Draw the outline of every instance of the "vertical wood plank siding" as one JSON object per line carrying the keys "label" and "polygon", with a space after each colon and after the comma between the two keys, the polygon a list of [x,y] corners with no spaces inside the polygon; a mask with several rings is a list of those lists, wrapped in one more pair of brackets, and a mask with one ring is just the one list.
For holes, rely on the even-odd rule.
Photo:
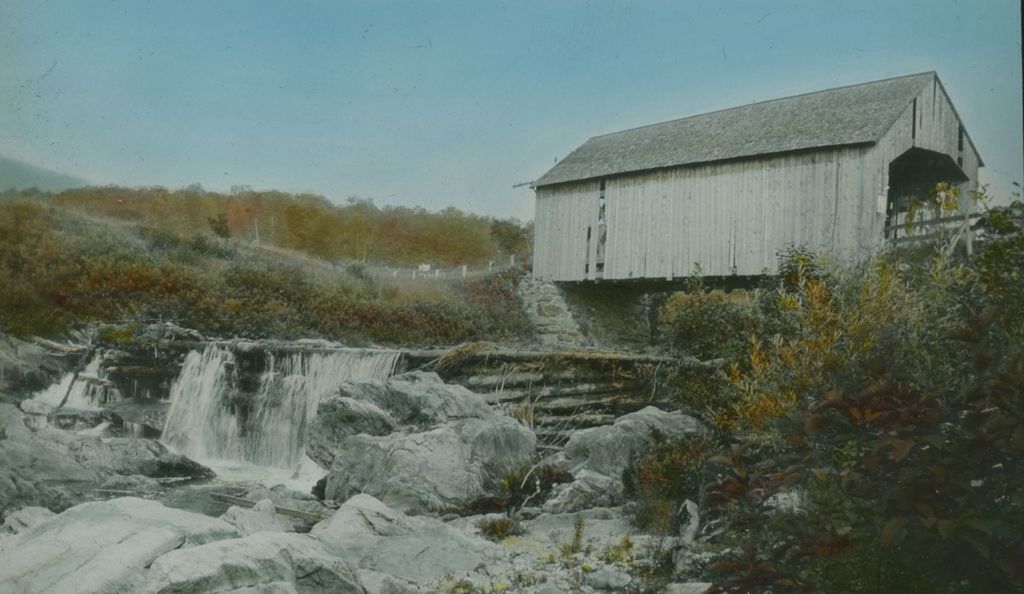
{"label": "vertical wood plank siding", "polygon": [[[916,126],[911,102],[876,144],[841,147],[614,176],[605,179],[607,238],[603,279],[669,279],[690,275],[696,262],[707,276],[756,275],[775,271],[777,251],[798,244],[843,260],[862,258],[883,245],[884,213],[878,212],[878,200],[887,195],[889,163],[914,146],[943,153],[962,161],[961,167],[969,180],[961,185],[961,210],[966,213],[974,207],[968,193],[976,189],[980,157],[966,133],[962,152],[958,147],[960,121],[942,85],[936,79],[917,96]],[[541,279],[559,281],[594,280],[600,180],[541,186],[536,192],[534,276]],[[587,227],[593,228],[588,261]]]}
{"label": "vertical wood plank siding", "polygon": [[[696,262],[706,275],[731,275],[756,275],[773,270],[777,251],[794,244],[839,254],[854,250],[863,232],[860,209],[863,180],[860,171],[864,147],[849,147],[814,152],[673,169],[606,179],[607,238],[603,279],[674,278],[690,275]],[[537,188],[534,271],[536,278],[561,281],[593,279],[593,266],[586,272],[587,226],[596,228],[599,182],[594,181]]]}

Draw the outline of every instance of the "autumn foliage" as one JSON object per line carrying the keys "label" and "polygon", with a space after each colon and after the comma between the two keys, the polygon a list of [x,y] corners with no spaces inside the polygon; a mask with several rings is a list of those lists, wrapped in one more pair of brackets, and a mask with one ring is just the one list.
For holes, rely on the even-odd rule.
{"label": "autumn foliage", "polygon": [[[60,335],[83,324],[167,320],[217,336],[264,338],[322,337],[354,343],[423,344],[453,344],[469,340],[514,340],[529,333],[514,289],[520,272],[514,271],[463,280],[414,283],[375,278],[357,264],[304,259],[261,249],[226,238],[210,226],[207,205],[197,196],[153,197],[152,211],[142,213],[128,203],[143,199],[126,193],[125,204],[100,195],[88,212],[53,205],[70,199],[67,192],[54,198],[8,199],[0,203],[0,329],[15,335]],[[178,200],[195,201],[196,211],[180,212],[181,203],[168,211],[165,220],[154,214]],[[195,217],[192,228],[176,222]],[[229,210],[228,227],[239,222],[232,217]],[[105,218],[97,219],[95,213],[104,209]]]}
{"label": "autumn foliage", "polygon": [[[1004,592],[1024,590],[1024,312],[1020,306],[1024,295],[1024,204],[991,210],[979,225],[989,230],[970,258],[927,248],[886,254],[854,268],[831,267],[804,251],[785,253],[774,286],[760,291],[737,315],[750,319],[742,352],[733,355],[717,375],[713,400],[705,397],[707,386],[699,385],[697,411],[728,445],[702,462],[715,468],[701,492],[705,521],[721,527],[721,534],[705,544],[715,559],[704,569],[714,576],[716,592]],[[673,489],[672,472],[662,471],[644,479],[660,490]],[[705,468],[690,459],[686,468]],[[682,405],[692,404],[683,388]]]}

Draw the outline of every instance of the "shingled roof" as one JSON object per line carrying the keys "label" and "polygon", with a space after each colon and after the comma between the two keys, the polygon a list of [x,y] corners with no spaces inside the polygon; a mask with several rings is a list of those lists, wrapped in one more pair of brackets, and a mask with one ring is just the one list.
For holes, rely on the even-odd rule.
{"label": "shingled roof", "polygon": [[936,75],[933,71],[756,103],[594,137],[588,140],[535,182],[536,187],[624,173],[805,149],[876,142],[909,104]]}

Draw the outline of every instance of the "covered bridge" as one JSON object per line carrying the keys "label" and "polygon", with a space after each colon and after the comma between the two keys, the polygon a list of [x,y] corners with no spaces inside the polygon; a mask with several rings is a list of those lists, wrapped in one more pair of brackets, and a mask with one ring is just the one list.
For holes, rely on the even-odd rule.
{"label": "covered bridge", "polygon": [[[777,252],[790,246],[802,246],[846,259],[863,257],[903,231],[902,223],[914,197],[924,199],[937,182],[944,181],[961,188],[960,212],[970,209],[969,191],[976,189],[981,159],[937,74],[928,72],[762,102],[590,138],[534,183],[536,194],[534,276],[542,280],[567,281],[681,278],[691,274],[696,262],[707,276],[754,276],[774,272]],[[929,211],[915,218],[950,218],[950,212]]]}

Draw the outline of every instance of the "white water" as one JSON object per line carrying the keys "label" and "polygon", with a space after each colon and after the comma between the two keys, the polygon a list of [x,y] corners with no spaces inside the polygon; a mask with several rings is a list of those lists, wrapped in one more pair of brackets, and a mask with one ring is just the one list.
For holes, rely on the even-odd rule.
{"label": "white water", "polygon": [[319,353],[296,353],[279,359],[268,355],[256,395],[239,395],[235,356],[228,350],[211,344],[203,352],[193,351],[188,354],[180,374],[171,387],[171,404],[161,440],[172,449],[228,474],[247,474],[255,468],[299,469],[304,466],[305,431],[323,397],[334,392],[342,382],[353,379],[383,379],[392,374],[399,357],[398,351],[348,349]]}
{"label": "white water", "polygon": [[69,394],[64,406],[69,408],[89,410],[100,410],[104,404],[116,402],[122,399],[117,389],[112,386],[89,380],[94,379],[101,379],[101,369],[102,355],[97,353],[81,371],[76,378],[74,373],[70,372],[65,374],[60,381],[38,392],[29,401],[33,403],[39,403],[37,409],[48,410],[57,409],[66,394]]}

